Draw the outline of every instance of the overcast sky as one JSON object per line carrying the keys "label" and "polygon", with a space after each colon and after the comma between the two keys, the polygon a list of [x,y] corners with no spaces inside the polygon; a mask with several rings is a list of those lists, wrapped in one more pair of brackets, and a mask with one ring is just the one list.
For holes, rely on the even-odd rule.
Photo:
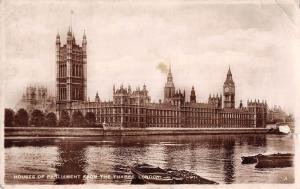
{"label": "overcast sky", "polygon": [[[151,3],[151,1],[109,1],[54,1],[42,1],[18,1],[4,2],[5,17],[4,22],[5,29],[4,63],[5,100],[4,105],[8,107],[14,107],[22,95],[26,86],[30,84],[43,84],[48,86],[52,94],[55,94],[55,38],[58,31],[61,36],[61,42],[65,43],[68,28],[71,24],[77,40],[81,45],[84,28],[87,36],[88,48],[88,74],[87,85],[89,98],[94,99],[95,94],[98,90],[101,100],[112,100],[112,88],[113,84],[126,86],[130,84],[134,90],[136,86],[146,84],[153,101],[157,101],[163,98],[163,87],[166,81],[166,75],[158,69],[158,64],[162,63],[171,65],[176,88],[186,89],[188,96],[194,84],[198,101],[206,102],[210,93],[222,93],[222,87],[230,64],[236,87],[236,106],[241,98],[245,102],[249,99],[267,100],[270,105],[280,105],[291,112],[295,106],[296,96],[296,66],[299,52],[297,48],[297,30],[294,11],[296,7],[291,4],[276,4],[276,1],[250,1],[255,3],[238,3],[222,4],[210,1],[201,1],[207,3],[199,3],[200,1],[166,1],[159,3]],[[72,24],[70,13],[73,9]]]}

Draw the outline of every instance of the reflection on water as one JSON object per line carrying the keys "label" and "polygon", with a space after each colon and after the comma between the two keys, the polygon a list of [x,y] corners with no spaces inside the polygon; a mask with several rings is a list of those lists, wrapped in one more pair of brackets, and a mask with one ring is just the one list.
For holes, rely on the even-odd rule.
{"label": "reflection on water", "polygon": [[224,168],[223,168],[225,175],[224,179],[225,183],[232,183],[234,180],[234,173],[235,169],[234,164],[234,148],[235,142],[232,138],[231,140],[226,140],[224,143],[223,147],[225,151],[224,154],[224,159],[223,157],[224,163]]}
{"label": "reflection on water", "polygon": [[87,165],[85,154],[85,150],[86,146],[85,144],[75,143],[70,142],[66,141],[68,142],[58,144],[58,159],[55,165],[57,175],[73,175],[68,178],[63,178],[57,177],[55,180],[55,184],[82,184],[84,183],[84,179],[82,179],[82,175],[86,175],[85,168]]}
{"label": "reflection on water", "polygon": [[[264,135],[186,135],[182,136],[134,136],[91,138],[87,139],[25,140],[5,140],[5,183],[37,183],[41,184],[45,183],[66,184],[103,183],[107,183],[130,184],[132,177],[129,166],[137,162],[143,162],[159,166],[163,168],[184,169],[195,173],[208,179],[221,183],[290,183],[294,181],[294,168],[266,169],[257,169],[252,165],[242,165],[240,157],[243,155],[251,155],[261,153],[294,152],[292,136]],[[40,175],[46,175],[38,179],[34,178],[19,179],[16,175],[29,175],[27,174]]]}

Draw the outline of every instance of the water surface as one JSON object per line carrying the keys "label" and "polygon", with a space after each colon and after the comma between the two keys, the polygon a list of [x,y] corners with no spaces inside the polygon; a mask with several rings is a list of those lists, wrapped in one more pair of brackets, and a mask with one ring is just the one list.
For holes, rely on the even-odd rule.
{"label": "water surface", "polygon": [[[80,139],[46,139],[34,140],[16,139],[6,140],[5,145],[5,182],[8,184],[62,184],[107,183],[130,184],[132,177],[129,167],[134,163],[139,162],[143,162],[159,166],[163,168],[184,169],[195,173],[205,178],[221,183],[294,183],[294,167],[284,168],[255,169],[255,164],[247,165],[241,165],[241,155],[252,155],[260,153],[266,154],[277,153],[294,152],[293,141],[293,136],[265,135],[183,135],[181,136],[133,136],[111,137],[104,137]],[[67,176],[72,176],[72,178],[64,178]]]}

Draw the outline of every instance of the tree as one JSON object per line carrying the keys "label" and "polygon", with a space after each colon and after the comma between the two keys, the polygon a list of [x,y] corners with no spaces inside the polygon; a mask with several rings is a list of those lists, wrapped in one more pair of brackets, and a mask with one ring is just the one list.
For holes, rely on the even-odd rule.
{"label": "tree", "polygon": [[39,127],[44,126],[45,117],[44,116],[43,112],[40,110],[35,109],[31,114],[30,121],[30,125],[33,126]]}
{"label": "tree", "polygon": [[275,123],[280,123],[284,122],[284,120],[279,118],[276,118],[272,121]]}
{"label": "tree", "polygon": [[53,127],[57,126],[57,118],[55,113],[51,112],[47,114],[45,118],[45,126],[49,127]]}
{"label": "tree", "polygon": [[20,109],[19,109],[15,116],[15,125],[18,126],[28,126],[28,114],[26,110],[22,108]]}
{"label": "tree", "polygon": [[289,114],[286,119],[286,122],[294,122],[294,118],[293,114]]}
{"label": "tree", "polygon": [[67,112],[63,110],[61,113],[58,124],[60,127],[69,127],[70,125],[70,118],[68,112]]}
{"label": "tree", "polygon": [[96,121],[96,117],[94,113],[92,112],[87,112],[85,116],[85,118],[87,126],[93,127],[94,125],[95,127]]}
{"label": "tree", "polygon": [[4,116],[5,127],[12,127],[14,124],[14,111],[11,109],[5,109],[5,118]]}
{"label": "tree", "polygon": [[75,127],[81,127],[86,125],[85,122],[85,120],[83,114],[79,111],[75,111],[72,115],[72,126]]}

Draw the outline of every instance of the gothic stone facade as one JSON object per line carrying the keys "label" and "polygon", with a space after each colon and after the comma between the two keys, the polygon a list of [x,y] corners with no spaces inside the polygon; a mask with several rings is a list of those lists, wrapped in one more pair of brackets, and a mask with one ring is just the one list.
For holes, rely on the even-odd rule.
{"label": "gothic stone facade", "polygon": [[[267,107],[266,102],[252,101],[247,103],[247,107],[244,107],[241,101],[239,108],[235,108],[235,86],[230,68],[229,68],[226,79],[223,86],[223,95],[210,95],[207,103],[203,103],[197,102],[195,89],[192,87],[189,100],[187,100],[185,90],[176,90],[172,75],[171,68],[169,68],[167,79],[164,89],[164,100],[157,103],[152,102],[145,85],[141,88],[138,87],[133,91],[130,86],[127,87],[121,86],[117,89],[113,87],[113,101],[102,102],[97,92],[94,102],[85,101],[86,93],[82,91],[86,91],[86,72],[80,72],[84,75],[75,76],[81,81],[73,80],[72,70],[74,69],[74,64],[83,66],[83,70],[86,65],[86,50],[80,55],[81,59],[73,63],[73,59],[63,58],[64,61],[57,62],[58,68],[58,95],[61,95],[57,104],[59,111],[64,110],[68,111],[70,115],[75,111],[81,111],[84,115],[88,112],[93,112],[96,116],[97,122],[111,128],[137,128],[158,127],[181,128],[244,128],[266,127]],[[69,31],[65,53],[70,53],[75,40]],[[72,86],[79,86],[83,96],[76,96],[72,91]],[[60,82],[59,77],[64,67],[58,65],[66,65],[68,71],[63,75],[65,79]],[[84,35],[83,44],[86,48],[86,39]],[[62,86],[67,88],[60,93]],[[77,50],[82,48],[76,46]],[[61,49],[60,44],[57,48]]]}
{"label": "gothic stone facade", "polygon": [[53,112],[55,111],[56,103],[55,97],[48,95],[47,88],[43,86],[38,86],[32,85],[27,87],[26,86],[26,90],[22,97],[22,98],[18,103],[16,108],[18,109],[23,108],[27,110],[30,114],[33,110],[37,109],[41,110],[44,112]]}
{"label": "gothic stone facade", "polygon": [[57,110],[60,111],[64,109],[70,109],[72,103],[79,101],[83,102],[86,101],[86,95],[87,91],[86,84],[87,73],[86,72],[87,56],[86,51],[87,43],[85,34],[83,35],[82,46],[80,46],[76,43],[74,35],[70,28],[67,34],[67,43],[61,47],[60,36],[58,33],[56,39],[56,65],[57,69],[56,80],[56,88],[57,106]]}

